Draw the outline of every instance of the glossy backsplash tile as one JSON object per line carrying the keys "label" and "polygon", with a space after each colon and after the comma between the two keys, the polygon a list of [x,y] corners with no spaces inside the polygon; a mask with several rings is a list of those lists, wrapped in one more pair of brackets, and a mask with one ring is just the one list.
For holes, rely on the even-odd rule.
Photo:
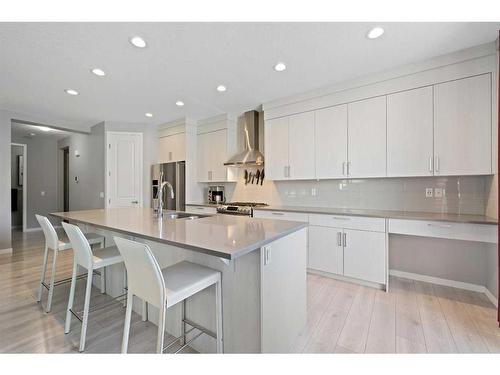
{"label": "glossy backsplash tile", "polygon": [[[355,208],[454,213],[484,214],[490,191],[492,176],[462,176],[460,177],[426,177],[370,179],[306,181],[264,181],[263,186],[247,185],[242,181],[235,184],[225,184],[227,200],[236,201],[257,201],[277,205]],[[426,197],[426,188],[443,189],[443,197]]]}

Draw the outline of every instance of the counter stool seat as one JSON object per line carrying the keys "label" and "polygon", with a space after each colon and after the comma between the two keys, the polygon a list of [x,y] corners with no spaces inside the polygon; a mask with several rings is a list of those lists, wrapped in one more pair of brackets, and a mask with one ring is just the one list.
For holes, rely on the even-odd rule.
{"label": "counter stool seat", "polygon": [[114,264],[124,262],[117,247],[115,246],[110,246],[105,248],[97,249],[92,252],[92,256],[93,268],[96,269],[102,268]]}
{"label": "counter stool seat", "polygon": [[[51,311],[51,306],[54,289],[55,287],[68,282],[72,279],[70,278],[55,281],[58,252],[67,250],[72,248],[71,243],[59,240],[56,230],[46,216],[35,215],[43,231],[45,239],[45,248],[42,268],[38,293],[37,302],[41,302],[44,287],[48,290],[48,294],[46,308],[47,313]],[[104,236],[94,233],[83,234],[90,245],[98,245],[103,249],[105,242]],[[51,275],[49,285],[45,283],[49,249],[53,250],[53,261]],[[105,275],[102,271],[98,274],[101,278],[101,292],[105,292]]]}
{"label": "counter stool seat", "polygon": [[[113,238],[123,258],[127,272],[128,278],[127,306],[122,344],[122,353],[127,353],[133,302],[133,296],[137,297],[159,309],[158,332],[156,352],[160,354],[180,340],[182,345],[175,353],[178,353],[203,333],[215,338],[217,353],[223,353],[223,340],[221,272],[213,269],[186,261],[182,261],[171,266],[161,269],[157,261],[148,245],[117,237]],[[215,321],[216,333],[186,318],[186,299],[211,286],[215,286]],[[168,308],[182,301],[182,319],[181,323],[182,331],[181,336],[177,337],[164,347],[164,336],[167,308]],[[195,330],[189,341],[187,341],[187,334]],[[186,324],[192,327],[186,332]]]}

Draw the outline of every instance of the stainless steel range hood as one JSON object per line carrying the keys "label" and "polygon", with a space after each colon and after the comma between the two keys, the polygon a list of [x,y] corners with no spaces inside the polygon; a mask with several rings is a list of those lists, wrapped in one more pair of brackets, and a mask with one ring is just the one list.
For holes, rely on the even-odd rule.
{"label": "stainless steel range hood", "polygon": [[243,132],[245,143],[245,151],[230,158],[224,165],[229,166],[260,166],[264,164],[264,158],[262,154],[259,150],[259,113],[256,111],[249,111],[244,113],[244,120],[245,120]]}

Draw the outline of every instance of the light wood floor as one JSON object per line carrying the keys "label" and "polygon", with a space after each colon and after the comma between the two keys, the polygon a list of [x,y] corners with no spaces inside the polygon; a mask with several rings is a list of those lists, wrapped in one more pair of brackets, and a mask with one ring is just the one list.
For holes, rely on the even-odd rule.
{"label": "light wood floor", "polygon": [[[293,352],[316,353],[387,353],[491,352],[500,353],[500,329],[496,320],[496,309],[482,294],[398,278],[391,278],[391,292],[387,293],[370,288],[338,281],[315,275],[308,275],[308,324],[293,346]],[[55,289],[52,312],[47,315],[35,300],[43,252],[43,236],[40,231],[25,234],[18,232],[13,233],[13,254],[0,254],[0,353],[22,352],[27,353],[52,353],[77,352],[80,324],[74,318],[71,334],[64,335],[64,322],[69,284]],[[106,353],[119,352],[122,334],[124,311],[122,304],[117,303],[90,315],[87,337],[86,353]],[[156,326],[149,322],[141,322],[139,315],[134,313],[129,348],[130,352],[154,352],[156,337]],[[58,278],[70,277],[72,261],[72,250],[60,254],[58,265]],[[94,289],[91,302],[97,303],[110,298]],[[83,299],[84,285],[83,279],[77,286],[77,300],[80,307]]]}

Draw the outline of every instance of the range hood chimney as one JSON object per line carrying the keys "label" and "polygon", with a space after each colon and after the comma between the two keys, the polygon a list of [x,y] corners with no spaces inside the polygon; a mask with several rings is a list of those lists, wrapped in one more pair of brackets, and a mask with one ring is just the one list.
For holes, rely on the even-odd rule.
{"label": "range hood chimney", "polygon": [[245,151],[234,156],[227,161],[224,165],[229,166],[260,166],[264,164],[264,158],[262,154],[259,150],[259,113],[256,111],[249,111],[244,113],[244,126],[243,133],[245,144]]}

